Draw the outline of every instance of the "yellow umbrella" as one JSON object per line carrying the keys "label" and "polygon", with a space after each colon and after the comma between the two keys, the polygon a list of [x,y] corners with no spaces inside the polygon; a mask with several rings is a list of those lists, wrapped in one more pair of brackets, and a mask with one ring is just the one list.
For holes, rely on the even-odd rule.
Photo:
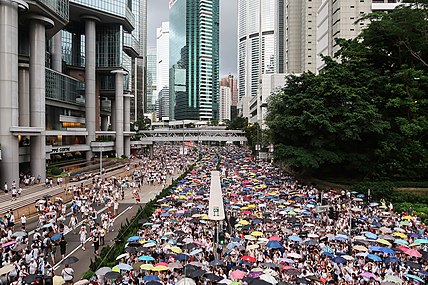
{"label": "yellow umbrella", "polygon": [[263,233],[259,231],[255,231],[250,234],[255,237],[259,237],[263,236]]}
{"label": "yellow umbrella", "polygon": [[171,251],[178,254],[182,253],[182,251],[178,246],[174,246],[170,248]]}
{"label": "yellow umbrella", "polygon": [[139,240],[138,242],[141,244],[145,244],[146,242],[146,240]]}
{"label": "yellow umbrella", "polygon": [[161,207],[168,207],[170,205],[166,204],[161,204]]}
{"label": "yellow umbrella", "polygon": [[65,284],[65,281],[62,276],[54,276],[53,279],[53,285],[60,285]]}
{"label": "yellow umbrella", "polygon": [[203,215],[202,219],[207,220],[209,219],[209,217],[206,213],[205,215]]}
{"label": "yellow umbrella", "polygon": [[377,239],[376,242],[377,242],[384,245],[391,246],[392,244],[388,241],[384,239]]}
{"label": "yellow umbrella", "polygon": [[245,207],[241,207],[240,210],[247,210],[250,208],[247,206],[243,206]]}
{"label": "yellow umbrella", "polygon": [[413,217],[409,215],[405,216],[404,215],[403,219],[408,220],[414,219],[413,218]]}
{"label": "yellow umbrella", "polygon": [[248,225],[251,223],[245,220],[241,220],[240,219],[239,224],[244,225]]}
{"label": "yellow umbrella", "polygon": [[245,239],[254,241],[258,239],[257,238],[253,236],[249,235],[245,235]]}
{"label": "yellow umbrella", "polygon": [[112,269],[113,272],[117,272],[120,273],[120,269],[116,266],[115,265]]}
{"label": "yellow umbrella", "polygon": [[396,236],[397,236],[403,239],[407,239],[408,238],[407,235],[401,232],[394,232],[393,235]]}
{"label": "yellow umbrella", "polygon": [[154,266],[151,264],[142,264],[140,267],[140,269],[145,270],[152,270]]}
{"label": "yellow umbrella", "polygon": [[259,245],[257,244],[253,244],[248,246],[247,245],[247,250],[250,250],[259,248]]}
{"label": "yellow umbrella", "polygon": [[166,266],[156,266],[152,268],[152,271],[164,271],[168,270],[168,267]]}
{"label": "yellow umbrella", "polygon": [[251,204],[247,206],[249,210],[250,209],[255,209],[256,207],[256,205],[255,204]]}

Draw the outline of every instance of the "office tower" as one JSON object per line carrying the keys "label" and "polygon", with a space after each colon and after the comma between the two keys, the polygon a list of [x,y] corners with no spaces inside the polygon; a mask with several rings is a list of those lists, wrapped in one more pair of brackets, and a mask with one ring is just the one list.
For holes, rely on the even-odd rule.
{"label": "office tower", "polygon": [[231,91],[231,106],[237,106],[238,98],[238,92],[237,88],[238,84],[237,80],[234,75],[230,74],[228,76],[221,78],[220,82],[220,86],[230,87]]}
{"label": "office tower", "polygon": [[238,0],[238,58],[239,100],[246,96],[250,97],[256,95],[262,74],[269,74],[283,71],[279,63],[280,54],[284,53],[283,28],[280,24],[284,19],[284,6],[285,0]]}
{"label": "office tower", "polygon": [[157,96],[158,106],[158,117],[161,121],[162,118],[169,117],[168,113],[169,111],[164,111],[167,105],[169,110],[169,22],[163,22],[161,27],[157,28],[157,47],[156,45],[157,53],[157,87],[158,92]]}
{"label": "office tower", "polygon": [[137,64],[137,95],[137,105],[136,109],[137,111],[137,115],[134,119],[136,122],[138,118],[143,118],[146,110],[146,100],[145,93],[146,95],[147,77],[147,67],[146,63],[147,45],[147,0],[132,0],[140,3],[139,8],[140,27],[139,32],[140,35],[139,38],[140,43],[139,48],[139,56],[136,60]]}
{"label": "office tower", "polygon": [[131,101],[135,77],[133,64],[139,55],[141,33],[136,30],[136,24],[144,21],[139,15],[140,5],[146,1],[115,0],[113,5],[109,0],[57,0],[43,1],[1,0],[0,5],[0,41],[9,44],[0,46],[0,141],[1,148],[0,167],[0,184],[18,182],[20,172],[45,179],[46,175],[46,163],[69,163],[70,158],[76,158],[90,160],[102,150],[105,155],[130,156],[130,132]]}
{"label": "office tower", "polygon": [[157,96],[158,91],[157,86],[157,49],[152,47],[147,49],[147,54],[146,58],[147,68],[147,78],[146,95],[147,109],[146,107],[147,112],[154,112],[155,110],[155,103]]}
{"label": "office tower", "polygon": [[200,120],[209,120],[214,119],[218,120],[219,98],[219,0],[171,0],[169,14],[170,46],[169,50],[170,78],[169,90],[170,98],[170,120],[183,120],[187,119]]}
{"label": "office tower", "polygon": [[232,101],[231,92],[231,88],[227,86],[220,86],[219,110],[219,121],[230,120],[231,120],[231,105]]}
{"label": "office tower", "polygon": [[402,0],[368,0],[364,1],[356,0],[323,0],[317,11],[317,37],[316,54],[317,58],[316,65],[316,72],[319,72],[325,65],[322,60],[321,55],[329,56],[333,57],[335,53],[339,50],[339,46],[335,43],[337,38],[351,39],[358,36],[367,23],[367,20],[363,21],[357,21],[363,16],[374,11],[386,11],[391,10],[401,4]]}

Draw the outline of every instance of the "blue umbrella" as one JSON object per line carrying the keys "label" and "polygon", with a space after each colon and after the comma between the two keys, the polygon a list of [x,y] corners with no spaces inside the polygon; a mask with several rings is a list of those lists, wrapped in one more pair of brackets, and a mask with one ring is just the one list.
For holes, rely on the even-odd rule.
{"label": "blue umbrella", "polygon": [[381,247],[380,250],[381,252],[386,253],[391,255],[395,255],[395,253],[393,249],[385,247]]}
{"label": "blue umbrella", "polygon": [[404,274],[405,277],[411,278],[418,281],[422,283],[425,281],[419,277],[415,275],[409,274]]}
{"label": "blue umbrella", "polygon": [[384,260],[385,263],[390,263],[397,262],[400,260],[396,257],[389,257],[385,259]]}
{"label": "blue umbrella", "polygon": [[139,256],[138,259],[140,261],[154,261],[154,258],[150,256],[146,256],[142,255],[144,256]]}
{"label": "blue umbrella", "polygon": [[344,258],[340,256],[337,256],[332,259],[333,261],[334,262],[339,264],[347,262],[348,261]]}
{"label": "blue umbrella", "polygon": [[228,250],[229,248],[229,250],[239,246],[236,242],[231,242],[233,243],[229,243],[226,247]]}
{"label": "blue umbrella", "polygon": [[428,272],[426,271],[419,271],[418,274],[422,274],[423,275],[428,276]]}
{"label": "blue umbrella", "polygon": [[128,271],[133,270],[133,267],[127,264],[123,263],[119,263],[117,266],[117,268],[120,268],[118,269]]}
{"label": "blue umbrella", "polygon": [[322,252],[322,254],[332,258],[334,258],[334,255],[332,253],[328,252],[324,252],[326,251]]}
{"label": "blue umbrella", "polygon": [[241,239],[237,237],[236,237],[232,238],[233,243],[234,242],[238,242],[242,240]]}
{"label": "blue umbrella", "polygon": [[164,217],[170,217],[170,214],[168,213],[163,213],[159,216]]}
{"label": "blue umbrella", "polygon": [[269,248],[273,249],[277,249],[282,248],[282,246],[280,242],[276,241],[270,241],[265,245]]}
{"label": "blue umbrella", "polygon": [[141,240],[140,239],[140,237],[138,236],[132,236],[130,237],[129,237],[127,241],[129,242],[133,242]]}
{"label": "blue umbrella", "polygon": [[368,254],[367,257],[368,258],[374,261],[382,261],[382,260],[379,256],[372,254]]}
{"label": "blue umbrella", "polygon": [[176,260],[183,261],[188,261],[190,258],[190,256],[186,254],[178,254],[175,258]]}
{"label": "blue umbrella", "polygon": [[51,238],[52,242],[53,241],[59,240],[62,236],[62,234],[60,233],[56,233],[58,234],[54,234]]}
{"label": "blue umbrella", "polygon": [[302,240],[299,236],[295,235],[292,235],[288,237],[289,240],[297,242],[302,242]]}
{"label": "blue umbrella", "polygon": [[365,232],[364,234],[367,238],[372,239],[376,239],[379,237],[375,234],[370,232]]}
{"label": "blue umbrella", "polygon": [[147,275],[143,277],[143,280],[147,282],[150,281],[160,281],[159,277],[154,275]]}

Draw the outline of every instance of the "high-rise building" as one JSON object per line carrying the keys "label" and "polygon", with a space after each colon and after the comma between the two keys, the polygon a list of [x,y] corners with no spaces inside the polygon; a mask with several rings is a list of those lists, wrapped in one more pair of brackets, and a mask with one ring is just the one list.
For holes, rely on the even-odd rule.
{"label": "high-rise building", "polygon": [[147,105],[146,110],[148,113],[155,112],[155,104],[157,97],[158,92],[157,85],[157,66],[158,68],[157,59],[157,48],[151,47],[147,49],[146,63],[147,65],[147,74],[146,99]]}
{"label": "high-rise building", "polygon": [[[158,106],[157,110],[159,119],[162,120],[162,118],[169,118],[169,60],[169,22],[163,22],[161,27],[157,28],[157,87],[158,91],[157,98]],[[167,109],[164,108],[168,107]]]}
{"label": "high-rise building", "polygon": [[221,78],[220,83],[220,87],[222,86],[229,87],[231,91],[231,106],[232,106],[236,107],[238,102],[238,84],[237,80],[234,75],[230,74],[228,76]]}
{"label": "high-rise building", "polygon": [[239,89],[239,100],[246,96],[250,97],[257,95],[258,86],[261,80],[263,74],[271,74],[277,72],[283,72],[280,64],[283,57],[281,56],[284,52],[284,29],[281,25],[284,21],[284,10],[285,0],[238,0],[238,67]]}
{"label": "high-rise building", "polygon": [[391,10],[401,4],[402,0],[368,0],[364,1],[356,0],[323,0],[317,10],[316,29],[317,34],[316,57],[316,72],[319,72],[325,65],[321,57],[321,55],[333,57],[335,53],[340,49],[336,42],[337,38],[351,39],[358,36],[367,23],[367,20],[358,20],[363,16],[373,11],[386,11]]}
{"label": "high-rise building", "polygon": [[69,158],[77,157],[91,159],[102,150],[104,154],[120,156],[129,156],[131,151],[130,140],[132,134],[130,130],[131,102],[137,89],[138,76],[134,73],[136,58],[140,56],[141,31],[138,27],[145,26],[145,18],[140,16],[141,7],[147,1],[127,0],[97,0],[54,0],[46,1],[2,0],[0,4],[0,42],[6,44],[0,44],[0,184],[18,182],[20,172],[46,178],[46,161],[67,163]]}
{"label": "high-rise building", "polygon": [[230,120],[231,120],[231,105],[232,101],[231,94],[231,88],[227,86],[220,86],[219,110],[219,121]]}
{"label": "high-rise building", "polygon": [[170,120],[176,120],[192,119],[197,120],[205,120],[218,119],[219,115],[219,39],[219,0],[171,0],[169,14],[170,46],[169,50],[170,78],[169,90],[170,98]]}

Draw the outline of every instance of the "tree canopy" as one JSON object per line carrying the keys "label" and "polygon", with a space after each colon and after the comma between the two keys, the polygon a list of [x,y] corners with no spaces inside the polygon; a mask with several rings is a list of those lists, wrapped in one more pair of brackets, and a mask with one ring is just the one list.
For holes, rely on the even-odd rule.
{"label": "tree canopy", "polygon": [[371,22],[358,38],[350,40],[337,40],[341,50],[334,56],[340,61],[325,57],[326,66],[319,75],[307,72],[299,76],[288,76],[286,86],[269,98],[267,122],[275,145],[275,156],[295,170],[308,173],[315,171],[332,175],[340,175],[366,177],[373,179],[426,179],[428,166],[428,44],[428,10],[426,5],[419,1],[418,5],[399,7],[389,13],[375,13],[365,16]]}

